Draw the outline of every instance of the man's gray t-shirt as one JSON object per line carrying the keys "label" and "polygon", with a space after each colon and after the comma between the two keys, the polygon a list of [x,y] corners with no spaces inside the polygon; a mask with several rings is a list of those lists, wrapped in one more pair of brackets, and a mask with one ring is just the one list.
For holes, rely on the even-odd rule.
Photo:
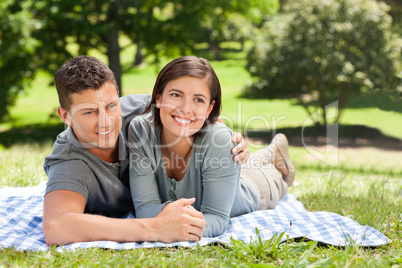
{"label": "man's gray t-shirt", "polygon": [[53,148],[52,152],[45,158],[44,165],[44,169],[48,177],[48,182],[45,194],[58,190],[67,190],[76,192],[84,196],[86,200],[85,213],[98,214],[109,216],[120,216],[134,210],[129,186],[128,155],[127,143],[126,141],[128,126],[132,119],[143,112],[150,100],[150,96],[138,94],[136,95],[128,95],[120,99],[123,123],[118,142],[119,150],[119,161],[116,163],[109,163],[97,157],[82,146],[76,137],[71,127],[59,134]]}

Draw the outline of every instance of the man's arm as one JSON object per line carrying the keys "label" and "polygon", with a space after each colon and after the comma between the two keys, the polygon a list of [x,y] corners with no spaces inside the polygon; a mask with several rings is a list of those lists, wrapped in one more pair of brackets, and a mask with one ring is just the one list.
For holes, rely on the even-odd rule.
{"label": "man's arm", "polygon": [[[205,223],[202,213],[187,207],[195,201],[192,199],[182,199],[175,202],[175,206],[163,210],[156,218],[138,219],[127,219],[109,218],[104,216],[88,214],[84,214],[86,199],[80,194],[72,191],[64,190],[56,190],[45,195],[44,202],[43,228],[47,245],[63,245],[78,242],[107,240],[121,242],[148,241],[172,242],[177,241],[196,241],[201,237],[205,227]],[[189,236],[190,233],[195,235]]]}

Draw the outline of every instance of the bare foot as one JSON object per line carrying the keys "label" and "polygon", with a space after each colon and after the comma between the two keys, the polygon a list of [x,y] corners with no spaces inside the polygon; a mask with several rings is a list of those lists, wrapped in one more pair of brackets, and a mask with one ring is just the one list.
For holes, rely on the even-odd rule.
{"label": "bare foot", "polygon": [[271,146],[273,146],[275,152],[275,156],[273,164],[274,164],[275,168],[279,170],[282,174],[283,176],[287,176],[289,173],[289,172],[283,157],[281,153],[275,144],[271,144]]}
{"label": "bare foot", "polygon": [[273,163],[276,168],[282,173],[283,178],[290,188],[293,184],[295,176],[296,171],[294,166],[290,158],[288,150],[288,141],[285,135],[281,133],[276,134],[271,143],[273,147],[271,147],[271,152],[274,151],[275,155]]}

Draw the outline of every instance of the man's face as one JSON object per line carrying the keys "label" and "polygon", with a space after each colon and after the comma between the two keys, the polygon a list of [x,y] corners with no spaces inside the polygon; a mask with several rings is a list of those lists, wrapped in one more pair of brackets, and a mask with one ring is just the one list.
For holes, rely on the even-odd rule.
{"label": "man's face", "polygon": [[98,90],[89,89],[82,94],[74,93],[71,96],[72,102],[70,111],[66,115],[66,120],[62,120],[73,128],[75,134],[82,145],[90,150],[95,148],[103,150],[114,149],[116,146],[118,136],[122,126],[121,111],[118,94],[115,86],[112,82],[107,82]]}

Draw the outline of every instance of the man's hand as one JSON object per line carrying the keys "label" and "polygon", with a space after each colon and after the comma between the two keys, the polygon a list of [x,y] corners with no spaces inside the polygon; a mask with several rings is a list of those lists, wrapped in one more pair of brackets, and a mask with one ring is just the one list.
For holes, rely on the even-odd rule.
{"label": "man's hand", "polygon": [[[232,142],[237,144],[232,150],[232,154],[234,154],[235,155],[234,160],[240,164],[243,164],[247,162],[249,158],[249,152],[246,141],[244,139],[241,133],[238,133],[234,132],[233,135]],[[217,121],[225,125],[226,125],[224,121],[218,117]]]}
{"label": "man's hand", "polygon": [[249,158],[249,151],[247,145],[247,144],[241,133],[234,133],[233,136],[232,141],[237,144],[232,150],[232,154],[234,154],[234,160],[240,164],[243,164],[247,162]]}
{"label": "man's hand", "polygon": [[195,197],[190,199],[182,199],[166,204],[161,213],[155,218],[156,222],[151,227],[158,238],[157,241],[168,243],[178,241],[197,241],[201,238],[206,225],[204,218],[202,213],[194,209],[191,205],[195,200]]}

